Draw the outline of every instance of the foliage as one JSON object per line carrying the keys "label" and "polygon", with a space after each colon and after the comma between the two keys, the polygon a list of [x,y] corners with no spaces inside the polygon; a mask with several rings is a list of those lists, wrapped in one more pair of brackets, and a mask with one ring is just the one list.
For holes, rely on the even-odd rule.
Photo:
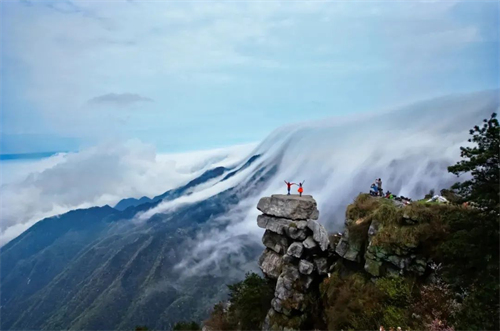
{"label": "foliage", "polygon": [[369,194],[359,194],[352,204],[347,207],[346,214],[346,219],[355,221],[359,219],[363,218],[367,216],[381,204],[385,200],[372,198]]}
{"label": "foliage", "polygon": [[243,281],[228,286],[230,292],[229,297],[228,308],[224,309],[223,303],[215,306],[210,318],[204,323],[212,328],[220,330],[236,329],[245,330],[254,330],[261,329],[264,319],[270,307],[270,303],[274,295],[274,287],[269,280],[265,279],[254,273],[248,273]]}
{"label": "foliage", "polygon": [[467,201],[473,201],[488,212],[492,212],[498,215],[500,196],[499,178],[500,174],[499,151],[500,153],[500,125],[494,112],[489,119],[484,119],[484,123],[482,127],[476,126],[469,131],[472,136],[469,140],[474,145],[460,148],[462,160],[447,169],[458,177],[461,174],[470,174],[471,178],[460,183],[455,184],[453,188]]}
{"label": "foliage", "polygon": [[449,326],[444,322],[438,319],[436,319],[427,325],[427,329],[430,331],[454,331],[455,329],[451,326]]}
{"label": "foliage", "polygon": [[237,326],[232,324],[228,319],[227,312],[224,307],[224,303],[220,302],[214,306],[210,316],[204,323],[207,326],[211,329],[216,330],[235,330]]}
{"label": "foliage", "polygon": [[386,277],[376,280],[376,287],[384,294],[385,300],[389,304],[401,307],[406,307],[409,303],[411,295],[411,287],[409,283],[403,278],[399,277]]}
{"label": "foliage", "polygon": [[192,321],[193,322],[179,322],[174,325],[173,330],[183,330],[190,331],[201,330],[201,328],[196,322]]}
{"label": "foliage", "polygon": [[344,278],[340,277],[339,272],[335,272],[321,284],[320,290],[322,295],[325,319],[329,330],[352,329],[363,330],[376,329],[382,316],[382,295],[372,282],[367,281],[362,274],[357,273]]}
{"label": "foliage", "polygon": [[482,127],[476,126],[470,130],[472,146],[461,147],[461,156],[464,160],[459,161],[456,165],[447,168],[452,173],[458,175],[469,174],[472,178],[456,184],[452,188],[465,200],[471,202],[473,212],[466,213],[461,217],[449,219],[450,234],[446,241],[440,247],[440,251],[445,270],[444,276],[456,289],[466,293],[462,306],[456,317],[456,327],[462,329],[499,329],[498,311],[499,307],[499,241],[500,171],[499,160],[500,138],[500,127],[495,113],[489,119],[485,119]]}
{"label": "foliage", "polygon": [[150,329],[146,326],[136,326],[135,329],[135,331],[147,331]]}
{"label": "foliage", "polygon": [[368,279],[361,272],[341,277],[338,270],[321,284],[321,290],[323,302],[325,308],[324,312],[327,323],[328,329],[347,329],[362,330],[377,329],[380,325],[395,326],[406,326],[411,325],[411,315],[410,304],[412,297],[412,285],[406,279],[398,277],[392,278],[381,278],[374,282]]}

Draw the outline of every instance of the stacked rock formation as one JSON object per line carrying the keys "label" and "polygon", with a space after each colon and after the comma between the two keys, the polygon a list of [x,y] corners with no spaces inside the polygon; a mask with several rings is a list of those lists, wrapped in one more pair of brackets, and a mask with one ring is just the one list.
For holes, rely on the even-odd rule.
{"label": "stacked rock formation", "polygon": [[308,293],[313,292],[321,280],[328,272],[329,264],[327,259],[328,255],[329,241],[327,231],[317,220],[319,216],[316,202],[311,196],[279,195],[273,195],[269,197],[265,197],[260,200],[257,207],[263,214],[258,216],[257,222],[259,227],[266,229],[262,240],[266,248],[259,261],[259,265],[266,277],[276,280],[275,296],[271,303],[272,307],[269,312],[264,323],[263,330],[281,330],[300,329],[308,317],[305,312],[310,311],[306,297]]}

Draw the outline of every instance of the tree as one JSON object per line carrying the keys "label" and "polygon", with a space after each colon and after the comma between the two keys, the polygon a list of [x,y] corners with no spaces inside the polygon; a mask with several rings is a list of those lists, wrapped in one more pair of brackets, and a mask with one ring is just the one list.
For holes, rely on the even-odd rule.
{"label": "tree", "polygon": [[139,325],[135,327],[135,331],[147,331],[150,329],[146,326],[141,326]]}
{"label": "tree", "polygon": [[499,246],[500,168],[499,163],[500,141],[500,126],[494,112],[489,119],[484,119],[482,127],[476,126],[469,131],[472,136],[469,140],[471,146],[460,148],[462,160],[447,169],[457,176],[468,174],[470,178],[460,183],[456,183],[452,188],[466,201],[477,207],[469,210],[469,216],[465,211],[462,218],[453,219],[449,221],[450,234],[445,242],[441,245],[440,250],[447,268],[447,281],[464,289],[466,294],[460,311],[456,317],[455,326],[459,329],[479,329],[498,330],[500,326],[498,318],[499,300]]}
{"label": "tree", "polygon": [[264,319],[270,307],[270,303],[274,295],[274,287],[270,285],[269,281],[252,272],[253,273],[247,273],[246,278],[242,281],[228,286],[229,290],[230,303],[229,312],[230,319],[236,320],[241,330],[254,330],[261,329]]}
{"label": "tree", "polygon": [[484,119],[482,127],[476,125],[469,133],[473,136],[468,141],[474,145],[466,147],[461,147],[461,156],[463,159],[452,166],[448,167],[448,171],[458,176],[462,174],[470,174],[471,178],[453,186],[457,193],[467,200],[475,203],[487,212],[497,216],[500,205],[499,179],[500,171],[499,161],[500,143],[500,128],[498,120],[496,118],[497,114],[493,113],[489,119]]}
{"label": "tree", "polygon": [[200,326],[195,322],[179,322],[175,324],[173,328],[174,331],[179,330],[194,331],[201,330]]}
{"label": "tree", "polygon": [[274,296],[274,287],[269,280],[262,278],[257,273],[246,273],[246,278],[242,281],[228,286],[229,290],[229,300],[227,304],[221,303],[215,305],[209,319],[203,323],[212,329],[221,330],[260,330],[265,317],[271,306],[270,302]]}

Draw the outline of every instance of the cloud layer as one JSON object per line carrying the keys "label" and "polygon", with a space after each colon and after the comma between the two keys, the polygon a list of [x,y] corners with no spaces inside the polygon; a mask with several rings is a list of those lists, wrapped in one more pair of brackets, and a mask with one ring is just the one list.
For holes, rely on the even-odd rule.
{"label": "cloud layer", "polygon": [[149,98],[141,96],[137,94],[129,93],[123,93],[119,94],[113,93],[109,93],[89,99],[87,102],[89,105],[104,106],[112,106],[122,108],[131,106],[139,103],[146,102],[153,102],[153,100]]}
{"label": "cloud layer", "polygon": [[[10,134],[31,133],[76,137],[93,145],[95,139],[112,136],[138,138],[167,151],[205,148],[261,140],[276,127],[294,122],[385,108],[439,95],[498,87],[499,3],[489,1],[387,1],[383,2],[309,1],[209,1],[50,1],[2,2],[2,41],[3,131]],[[121,107],[146,96],[156,102],[135,103],[141,109],[123,120]],[[107,112],[88,112],[86,100],[93,100],[118,108]],[[110,92],[129,92],[122,94],[103,94]]]}
{"label": "cloud layer", "polygon": [[[192,270],[209,272],[230,254],[234,254],[248,244],[252,245],[260,240],[263,230],[257,227],[256,218],[260,212],[255,208],[260,197],[287,192],[283,180],[296,182],[306,180],[304,187],[306,194],[312,194],[317,202],[320,213],[319,220],[330,231],[341,231],[344,226],[346,206],[361,192],[368,192],[370,184],[377,178],[383,178],[383,189],[418,200],[432,189],[438,192],[459,180],[447,171],[447,167],[455,163],[460,158],[460,147],[467,143],[469,129],[499,109],[499,90],[480,93],[447,97],[414,104],[394,111],[368,116],[339,119],[335,118],[283,127],[277,130],[258,146],[255,152],[263,155],[249,173],[253,174],[264,166],[278,165],[278,173],[265,185],[252,188],[253,194],[221,217],[213,221],[215,230],[197,238],[196,245],[178,266],[188,274]],[[164,203],[139,216],[152,215],[157,212],[166,212],[180,204],[207,197],[227,188],[224,182],[189,197]],[[249,186],[250,175],[242,176],[231,185]],[[239,242],[230,250],[226,247],[232,242]],[[245,240],[235,240],[243,235],[250,236]],[[225,243],[218,246],[216,242]]]}
{"label": "cloud layer", "polygon": [[130,141],[122,144],[112,143],[101,144],[81,151],[77,153],[61,154],[40,161],[27,163],[4,161],[0,163],[3,178],[0,190],[1,202],[0,245],[4,244],[41,219],[63,213],[73,209],[115,204],[123,198],[133,197],[154,196],[185,183],[199,175],[208,168],[221,165],[230,166],[242,159],[255,145],[236,146],[231,148],[169,155],[157,155],[153,146],[136,141]]}

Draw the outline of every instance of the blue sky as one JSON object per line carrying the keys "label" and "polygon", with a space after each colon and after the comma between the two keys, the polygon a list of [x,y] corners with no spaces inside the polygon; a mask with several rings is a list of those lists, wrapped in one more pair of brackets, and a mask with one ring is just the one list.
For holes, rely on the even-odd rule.
{"label": "blue sky", "polygon": [[104,141],[121,141],[133,138],[155,145],[161,153],[218,147],[262,140],[277,127],[294,122],[384,110],[416,101],[446,94],[499,88],[499,1],[428,1],[424,2],[368,1],[228,1],[224,2],[204,1],[25,1],[1,1],[1,153],[26,153],[75,150]]}

